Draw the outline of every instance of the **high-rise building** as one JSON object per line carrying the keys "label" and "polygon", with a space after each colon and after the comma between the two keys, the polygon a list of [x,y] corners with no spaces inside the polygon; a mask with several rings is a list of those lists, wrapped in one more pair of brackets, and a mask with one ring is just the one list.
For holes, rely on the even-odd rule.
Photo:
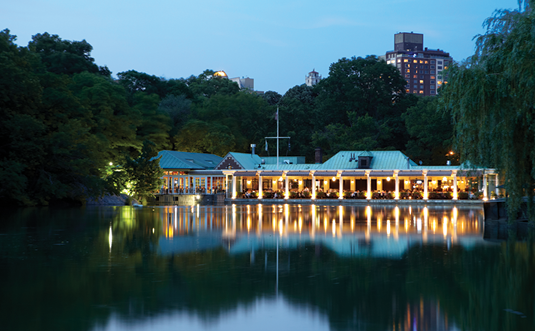
{"label": "high-rise building", "polygon": [[423,38],[423,34],[402,32],[394,35],[394,51],[389,51],[382,57],[390,64],[397,67],[407,82],[405,88],[407,93],[412,93],[426,96],[430,95],[432,96],[437,94],[437,89],[443,84],[447,84],[447,77],[442,73],[452,63],[452,59],[448,53],[439,49],[434,50],[424,47]]}
{"label": "high-rise building", "polygon": [[306,75],[305,82],[307,86],[312,86],[317,84],[322,78],[320,74],[314,70],[310,72],[309,73],[307,77]]}

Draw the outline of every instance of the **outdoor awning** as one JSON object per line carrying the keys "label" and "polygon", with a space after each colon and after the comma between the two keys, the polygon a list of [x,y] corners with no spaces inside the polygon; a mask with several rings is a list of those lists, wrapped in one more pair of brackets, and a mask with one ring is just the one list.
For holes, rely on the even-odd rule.
{"label": "outdoor awning", "polygon": [[436,171],[429,171],[427,172],[427,176],[432,176],[441,177],[445,176],[447,177],[451,176],[452,172],[453,171],[447,170],[442,171],[438,171],[434,170]]}
{"label": "outdoor awning", "polygon": [[359,171],[344,171],[342,172],[342,176],[356,177],[361,176],[361,177],[366,176],[365,171],[363,170]]}
{"label": "outdoor awning", "polygon": [[[225,176],[221,170],[199,170],[195,171],[191,171],[186,175],[195,176]],[[182,176],[187,176],[185,175],[179,175]]]}
{"label": "outdoor awning", "polygon": [[412,176],[423,176],[422,171],[418,170],[419,171],[400,171],[398,172],[398,176],[405,176],[403,177]]}
{"label": "outdoor awning", "polygon": [[319,177],[335,177],[337,175],[337,171],[316,171],[314,174],[314,176]]}
{"label": "outdoor awning", "polygon": [[288,171],[286,174],[286,176],[308,176],[310,175],[310,171]]}
{"label": "outdoor awning", "polygon": [[371,171],[370,173],[370,177],[393,177],[393,171]]}
{"label": "outdoor awning", "polygon": [[284,171],[263,171],[259,173],[261,176],[272,177],[278,177],[282,176],[283,172]]}
{"label": "outdoor awning", "polygon": [[481,170],[468,170],[466,171],[459,171],[457,172],[457,176],[464,177],[478,177],[483,175],[483,171]]}
{"label": "outdoor awning", "polygon": [[234,176],[241,177],[256,177],[256,171],[248,171],[246,172],[236,172],[235,171]]}

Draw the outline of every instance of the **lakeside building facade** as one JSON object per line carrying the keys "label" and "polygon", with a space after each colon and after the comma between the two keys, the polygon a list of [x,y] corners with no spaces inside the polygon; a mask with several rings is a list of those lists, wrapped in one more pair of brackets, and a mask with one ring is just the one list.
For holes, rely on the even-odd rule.
{"label": "lakeside building facade", "polygon": [[351,199],[424,199],[465,199],[469,197],[487,200],[492,197],[499,196],[499,175],[494,169],[476,168],[466,168],[462,166],[420,166],[399,151],[341,151],[325,162],[313,164],[299,163],[268,163],[256,154],[236,153],[230,152],[223,158],[213,155],[209,159],[206,154],[163,151],[160,163],[165,172],[161,194],[206,193],[225,192],[227,199],[232,200],[243,198],[267,199],[272,198],[285,199],[302,198],[314,200],[322,198]]}
{"label": "lakeside building facade", "polygon": [[435,50],[424,47],[423,34],[402,32],[394,35],[394,50],[386,52],[385,56],[381,56],[387,63],[396,67],[407,81],[405,88],[407,93],[417,94],[427,96],[434,96],[442,85],[447,83],[448,78],[443,71],[446,70],[453,60],[447,52],[439,49]]}

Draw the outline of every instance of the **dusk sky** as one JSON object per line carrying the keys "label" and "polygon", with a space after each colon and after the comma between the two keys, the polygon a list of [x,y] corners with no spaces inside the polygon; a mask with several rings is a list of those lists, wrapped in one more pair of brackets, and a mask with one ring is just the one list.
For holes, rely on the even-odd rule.
{"label": "dusk sky", "polygon": [[98,65],[107,65],[114,75],[131,69],[169,79],[198,75],[206,69],[223,70],[231,77],[254,77],[255,89],[261,91],[273,90],[283,94],[291,87],[303,84],[307,73],[314,69],[326,78],[331,63],[343,57],[381,55],[394,48],[394,33],[401,32],[424,33],[424,47],[448,51],[455,60],[460,61],[474,53],[473,36],[484,32],[482,22],[498,8],[518,9],[517,0],[464,0],[436,1],[409,0],[347,1],[288,0],[284,1],[202,0],[193,1],[163,0],[150,1],[102,0],[87,1],[57,0],[20,0],[3,3],[0,13],[1,29],[7,28],[16,36],[18,45],[26,46],[34,34],[48,32],[67,40],[87,40],[93,47],[92,55]]}

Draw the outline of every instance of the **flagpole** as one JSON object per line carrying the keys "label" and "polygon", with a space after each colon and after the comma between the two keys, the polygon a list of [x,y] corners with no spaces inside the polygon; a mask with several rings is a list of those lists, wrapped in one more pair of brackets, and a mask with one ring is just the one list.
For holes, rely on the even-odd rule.
{"label": "flagpole", "polygon": [[276,168],[278,171],[279,167],[279,108],[277,104],[277,106],[277,140],[277,164]]}

